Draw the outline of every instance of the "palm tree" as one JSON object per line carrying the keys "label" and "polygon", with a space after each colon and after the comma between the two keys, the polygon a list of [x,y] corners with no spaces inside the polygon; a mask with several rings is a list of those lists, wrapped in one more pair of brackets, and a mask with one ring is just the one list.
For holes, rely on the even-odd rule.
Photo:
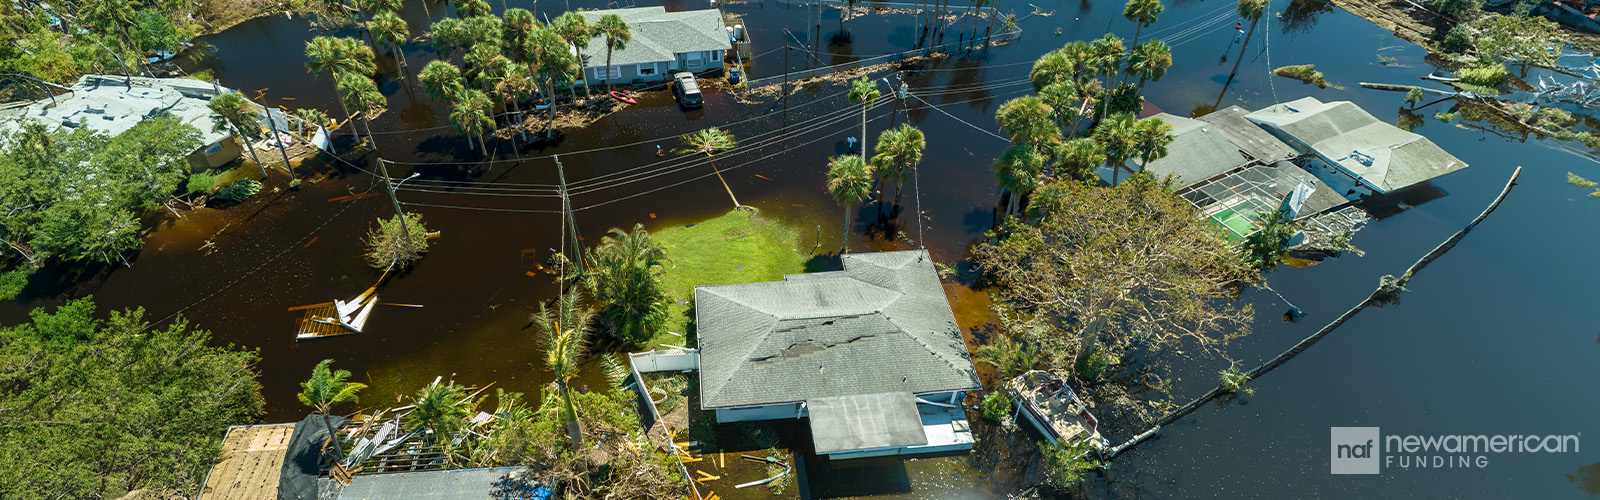
{"label": "palm tree", "polygon": [[[373,74],[376,70],[373,51],[359,40],[346,37],[331,37],[319,36],[306,43],[307,68],[318,77],[328,77],[337,81],[337,75],[350,74],[365,76]],[[341,106],[347,117],[347,121],[353,121],[353,116],[341,99]]]}
{"label": "palm tree", "polygon": [[432,24],[429,31],[430,35],[433,40],[433,48],[440,59],[448,59],[454,56],[455,51],[464,45],[469,36],[468,31],[469,27],[466,21],[458,18],[444,18]]}
{"label": "palm tree", "polygon": [[451,382],[446,384],[431,384],[418,391],[413,398],[414,409],[412,416],[420,425],[433,431],[432,438],[447,443],[451,442],[451,436],[457,433],[465,427],[467,418],[477,406],[477,400],[467,393],[467,389]]}
{"label": "palm tree", "polygon": [[1142,29],[1151,25],[1156,22],[1159,15],[1165,10],[1160,0],[1127,0],[1123,14],[1126,19],[1136,24],[1136,32],[1129,45],[1137,45]]}
{"label": "palm tree", "polygon": [[899,185],[909,178],[909,173],[921,162],[926,145],[925,135],[917,128],[909,124],[902,124],[897,128],[884,131],[880,136],[872,161],[873,170],[881,181],[893,181],[897,183],[897,193],[895,205],[899,205],[900,196],[903,190]]}
{"label": "palm tree", "polygon": [[[1102,37],[1089,43],[1089,49],[1092,55],[1093,73],[1098,76],[1107,77],[1101,87],[1108,92],[1115,88],[1113,84],[1115,77],[1123,69],[1122,61],[1126,51],[1121,39],[1113,34],[1107,33]],[[1100,114],[1100,118],[1105,118],[1102,110]],[[1106,109],[1110,106],[1101,106],[1101,110]]]}
{"label": "palm tree", "polygon": [[1153,39],[1137,46],[1131,51],[1126,71],[1131,76],[1137,75],[1139,79],[1136,88],[1140,93],[1147,81],[1157,81],[1163,77],[1173,61],[1168,44],[1158,39]]}
{"label": "palm tree", "polygon": [[639,345],[650,339],[664,324],[668,314],[666,297],[660,276],[667,257],[663,247],[654,241],[641,224],[636,224],[631,233],[613,227],[599,245],[587,252],[583,282],[596,300],[606,305],[602,314],[609,319],[619,338],[630,345]]}
{"label": "palm tree", "polygon": [[997,336],[993,341],[977,348],[972,354],[973,361],[989,365],[995,368],[997,375],[1004,379],[1010,379],[1040,366],[1044,360],[1036,346],[1015,340],[1011,336],[1002,334]]}
{"label": "palm tree", "polygon": [[[1238,0],[1237,10],[1241,16],[1251,21],[1249,30],[1243,43],[1236,61],[1224,86],[1223,94],[1234,78],[1247,48],[1253,36],[1254,31],[1270,0]],[[1219,95],[1217,103],[1214,107],[1219,106],[1223,95]]]}
{"label": "palm tree", "polygon": [[386,107],[386,98],[368,76],[348,73],[335,74],[336,88],[339,95],[341,104],[348,110],[353,109],[361,113],[363,125],[367,132],[368,138],[376,149],[376,142],[370,127],[371,115],[377,111]]}
{"label": "palm tree", "polygon": [[223,120],[215,125],[219,131],[231,127],[260,170],[261,179],[267,179],[267,174],[244,130],[242,124],[259,122],[259,118],[246,99],[233,90],[217,95],[208,102],[208,107]]}
{"label": "palm tree", "polygon": [[519,62],[527,63],[526,54],[523,45],[533,30],[540,25],[531,11],[520,8],[512,8],[505,11],[502,17],[502,36],[508,56]]}
{"label": "palm tree", "polygon": [[324,359],[313,368],[311,378],[301,383],[302,391],[296,395],[301,403],[315,409],[320,415],[328,435],[333,441],[336,456],[342,456],[342,450],[337,444],[336,433],[329,420],[330,409],[337,404],[358,402],[357,393],[367,387],[364,383],[346,382],[352,374],[345,370],[330,371],[331,359]]}
{"label": "palm tree", "polygon": [[872,183],[872,173],[860,156],[848,155],[830,157],[827,175],[827,189],[834,199],[845,208],[845,220],[841,249],[841,254],[848,251],[848,236],[852,225],[850,214],[852,206],[860,203],[870,195]]}
{"label": "palm tree", "polygon": [[1138,148],[1133,115],[1128,113],[1117,113],[1107,118],[1095,128],[1093,135],[1095,142],[1099,143],[1105,152],[1107,164],[1113,171],[1112,184],[1116,186],[1121,171],[1126,167],[1126,161],[1137,154]]}
{"label": "palm tree", "polygon": [[554,97],[558,89],[569,85],[573,78],[581,69],[576,57],[567,48],[567,44],[554,30],[547,27],[537,26],[529,33],[523,49],[530,59],[544,77],[543,90],[547,97],[549,121],[547,125],[547,138],[553,136],[553,124],[555,112]]}
{"label": "palm tree", "polygon": [[1035,189],[1041,182],[1045,158],[1038,148],[1031,145],[1019,144],[1008,148],[995,163],[993,167],[1000,186],[1010,194],[1006,212],[1007,218],[1017,215],[1020,209],[1022,198]]}
{"label": "palm tree", "polygon": [[404,61],[401,44],[408,40],[410,35],[408,25],[399,15],[392,11],[382,11],[374,16],[371,22],[371,31],[375,37],[388,45],[395,60],[397,71],[404,65]]}
{"label": "palm tree", "polygon": [[605,38],[607,53],[606,61],[607,75],[606,79],[607,91],[611,90],[612,81],[610,74],[613,50],[624,50],[631,39],[631,30],[629,26],[620,16],[613,14],[607,14],[598,20],[594,27],[595,32]]}
{"label": "palm tree", "polygon": [[727,191],[734,204],[736,209],[742,206],[735,197],[726,181],[714,163],[714,154],[737,148],[737,141],[731,133],[716,127],[711,127],[683,137],[683,148],[676,152],[683,154],[704,154]]}
{"label": "palm tree", "polygon": [[449,118],[456,130],[468,136],[470,149],[472,138],[476,138],[484,156],[488,154],[483,136],[495,126],[492,117],[492,102],[482,90],[472,89],[463,93],[460,98],[452,103],[452,108]]}
{"label": "palm tree", "polygon": [[1140,161],[1140,172],[1144,171],[1146,164],[1151,161],[1168,156],[1168,147],[1175,139],[1171,133],[1173,126],[1158,118],[1152,118],[1138,119],[1134,124],[1133,133],[1135,141],[1134,154]]}
{"label": "palm tree", "polygon": [[997,122],[1003,130],[1009,133],[1012,145],[1028,145],[1042,149],[1052,146],[1055,142],[1059,142],[1060,132],[1054,123],[1055,110],[1041,98],[1037,96],[1023,96],[1006,101],[997,109],[995,117]]}
{"label": "palm tree", "polygon": [[867,110],[881,97],[881,93],[874,82],[864,75],[861,79],[852,81],[848,95],[849,103],[860,105],[862,114],[861,129],[861,136],[862,146],[860,155],[864,164],[866,161],[866,155],[869,150],[866,132],[866,118]]}
{"label": "palm tree", "polygon": [[545,365],[553,374],[562,403],[561,411],[567,426],[569,438],[574,450],[583,447],[583,431],[571,394],[570,382],[577,377],[580,366],[580,359],[589,342],[589,333],[595,314],[591,309],[580,307],[581,292],[575,290],[558,298],[556,311],[551,311],[542,303],[538,313],[532,316],[532,322],[540,333],[545,353]]}
{"label": "palm tree", "polygon": [[[586,66],[586,62],[582,61],[582,50],[587,48],[594,34],[592,29],[583,16],[574,11],[569,11],[564,13],[551,22],[551,28],[572,47],[573,51],[579,57],[581,66]],[[586,98],[591,97],[585,68],[580,68],[580,78],[584,85]]]}
{"label": "palm tree", "polygon": [[459,0],[456,4],[456,14],[458,17],[469,18],[484,17],[489,15],[493,8],[484,0]]}
{"label": "palm tree", "polygon": [[1039,91],[1051,84],[1063,81],[1074,81],[1077,68],[1067,50],[1063,48],[1048,52],[1035,61],[1029,73],[1029,77],[1035,91]]}
{"label": "palm tree", "polygon": [[1076,180],[1085,182],[1092,181],[1096,176],[1095,170],[1106,161],[1106,152],[1103,146],[1089,138],[1076,138],[1066,142],[1058,149],[1056,165],[1057,170]]}
{"label": "palm tree", "polygon": [[419,74],[419,79],[422,84],[424,92],[429,98],[440,102],[451,103],[458,99],[465,90],[464,80],[459,69],[453,64],[440,60],[436,60],[428,63]]}
{"label": "palm tree", "polygon": [[1066,128],[1068,121],[1068,114],[1082,98],[1079,93],[1077,88],[1072,81],[1067,80],[1049,84],[1038,91],[1038,97],[1053,110],[1052,116],[1058,129]]}

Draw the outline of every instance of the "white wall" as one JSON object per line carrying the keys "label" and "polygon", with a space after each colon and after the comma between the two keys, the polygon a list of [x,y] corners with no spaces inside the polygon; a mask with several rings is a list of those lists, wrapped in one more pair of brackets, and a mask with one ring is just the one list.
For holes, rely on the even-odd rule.
{"label": "white wall", "polygon": [[800,418],[801,410],[798,403],[791,403],[756,407],[716,409],[718,423],[746,421]]}

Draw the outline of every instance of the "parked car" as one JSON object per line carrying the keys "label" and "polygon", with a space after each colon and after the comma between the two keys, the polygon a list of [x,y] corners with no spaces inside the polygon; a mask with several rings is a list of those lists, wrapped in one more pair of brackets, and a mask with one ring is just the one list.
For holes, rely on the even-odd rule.
{"label": "parked car", "polygon": [[673,92],[680,105],[686,108],[697,108],[703,106],[703,99],[694,74],[689,72],[677,72],[673,74]]}

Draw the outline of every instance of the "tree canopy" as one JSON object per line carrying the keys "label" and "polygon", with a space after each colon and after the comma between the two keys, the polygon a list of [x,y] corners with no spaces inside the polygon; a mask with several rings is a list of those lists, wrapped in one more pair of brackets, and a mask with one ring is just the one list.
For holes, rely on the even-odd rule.
{"label": "tree canopy", "polygon": [[263,410],[260,389],[253,366],[258,354],[231,346],[212,346],[209,332],[192,328],[182,318],[158,329],[147,322],[142,309],[114,311],[105,317],[97,317],[95,304],[88,298],[68,302],[52,312],[36,308],[27,323],[0,329],[0,498],[115,498],[132,489],[192,493],[220,453],[224,431],[228,426],[254,423]]}

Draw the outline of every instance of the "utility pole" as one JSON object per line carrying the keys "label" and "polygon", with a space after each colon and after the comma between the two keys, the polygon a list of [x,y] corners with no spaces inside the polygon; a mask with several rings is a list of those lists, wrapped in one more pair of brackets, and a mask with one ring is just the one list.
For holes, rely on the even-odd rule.
{"label": "utility pole", "polygon": [[784,139],[782,143],[782,149],[786,150],[787,126],[787,98],[789,91],[789,76],[790,72],[789,59],[790,45],[787,43],[792,35],[787,27],[784,27],[785,37],[784,43],[785,45],[785,53],[784,62],[785,66],[783,87],[781,88],[783,103],[783,121]]}
{"label": "utility pole", "polygon": [[401,227],[405,238],[409,239],[410,235],[408,226],[405,215],[398,201],[392,180],[386,168],[387,161],[380,157],[378,159],[380,173],[384,179],[388,194],[394,209],[400,221]]}
{"label": "utility pole", "polygon": [[568,225],[574,245],[574,255],[578,258],[572,259],[577,266],[579,273],[584,272],[583,267],[580,240],[576,228],[576,224],[571,207],[566,183],[564,175],[564,168],[557,155],[553,157],[558,169],[558,176],[560,184],[559,189],[562,202],[564,215],[568,221]]}

